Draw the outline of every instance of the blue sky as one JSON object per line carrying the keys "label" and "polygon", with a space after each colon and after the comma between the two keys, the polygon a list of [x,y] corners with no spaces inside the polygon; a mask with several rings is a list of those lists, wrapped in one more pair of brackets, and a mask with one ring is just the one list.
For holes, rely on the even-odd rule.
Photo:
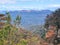
{"label": "blue sky", "polygon": [[60,0],[0,0],[0,10],[44,10],[45,9],[54,10],[58,8],[60,8]]}

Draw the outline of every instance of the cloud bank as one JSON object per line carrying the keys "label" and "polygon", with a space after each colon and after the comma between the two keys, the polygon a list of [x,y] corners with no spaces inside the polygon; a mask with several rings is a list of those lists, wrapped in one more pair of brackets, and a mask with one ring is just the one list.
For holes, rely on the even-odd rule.
{"label": "cloud bank", "polygon": [[50,4],[52,5],[48,5],[47,7],[60,7],[60,4]]}
{"label": "cloud bank", "polygon": [[[54,0],[0,0],[0,10],[24,10],[24,9],[36,9],[36,10],[41,10],[41,9],[58,8],[60,7],[60,3],[57,4],[57,3],[54,3]],[[53,1],[53,3],[50,2]],[[38,2],[35,2],[38,1]],[[48,2],[45,1],[48,1]],[[39,1],[41,1],[39,2]],[[58,2],[59,2],[59,1]],[[43,3],[44,2],[44,3]],[[49,3],[48,3],[49,2]]]}
{"label": "cloud bank", "polygon": [[16,3],[16,0],[0,0],[0,4],[12,4]]}

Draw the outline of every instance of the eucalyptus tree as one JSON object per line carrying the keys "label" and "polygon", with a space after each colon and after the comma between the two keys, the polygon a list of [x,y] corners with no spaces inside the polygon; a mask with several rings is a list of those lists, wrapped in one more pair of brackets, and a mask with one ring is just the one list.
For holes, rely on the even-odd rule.
{"label": "eucalyptus tree", "polygon": [[[59,38],[58,37],[58,31],[60,28],[60,9],[57,10],[51,14],[46,17],[45,26],[48,30],[49,26],[49,25],[53,25],[56,26],[56,35],[55,39]],[[55,43],[54,45],[56,45]],[[57,43],[58,43],[58,42],[57,41]]]}
{"label": "eucalyptus tree", "polygon": [[15,18],[14,22],[17,27],[20,27],[21,20],[21,16],[17,15],[16,20]]}
{"label": "eucalyptus tree", "polygon": [[7,19],[7,23],[10,24],[11,24],[11,16],[9,12],[6,12]]}

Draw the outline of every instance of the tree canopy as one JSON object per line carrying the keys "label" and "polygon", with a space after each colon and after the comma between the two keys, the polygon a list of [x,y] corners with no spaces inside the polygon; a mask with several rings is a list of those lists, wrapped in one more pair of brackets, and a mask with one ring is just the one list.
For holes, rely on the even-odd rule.
{"label": "tree canopy", "polygon": [[59,30],[60,26],[60,9],[57,9],[56,11],[49,15],[47,15],[45,22],[45,28],[48,28],[50,24],[51,25],[54,25],[58,27]]}
{"label": "tree canopy", "polygon": [[9,23],[10,25],[11,21],[11,17],[9,12],[6,12],[7,18],[7,23]]}

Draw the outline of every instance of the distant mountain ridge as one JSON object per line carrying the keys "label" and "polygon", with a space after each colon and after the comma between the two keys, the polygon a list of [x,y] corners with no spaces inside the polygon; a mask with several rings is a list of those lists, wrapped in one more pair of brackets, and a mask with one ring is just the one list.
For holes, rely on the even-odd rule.
{"label": "distant mountain ridge", "polygon": [[[9,11],[13,20],[15,19],[17,15],[20,15],[22,17],[21,24],[23,27],[27,27],[33,25],[38,25],[43,24],[45,19],[47,15],[47,14],[51,14],[53,12],[49,10],[40,10],[42,11],[38,10],[17,10],[15,11]],[[7,13],[5,12],[7,11],[0,11],[0,15],[2,13],[3,14]]]}

